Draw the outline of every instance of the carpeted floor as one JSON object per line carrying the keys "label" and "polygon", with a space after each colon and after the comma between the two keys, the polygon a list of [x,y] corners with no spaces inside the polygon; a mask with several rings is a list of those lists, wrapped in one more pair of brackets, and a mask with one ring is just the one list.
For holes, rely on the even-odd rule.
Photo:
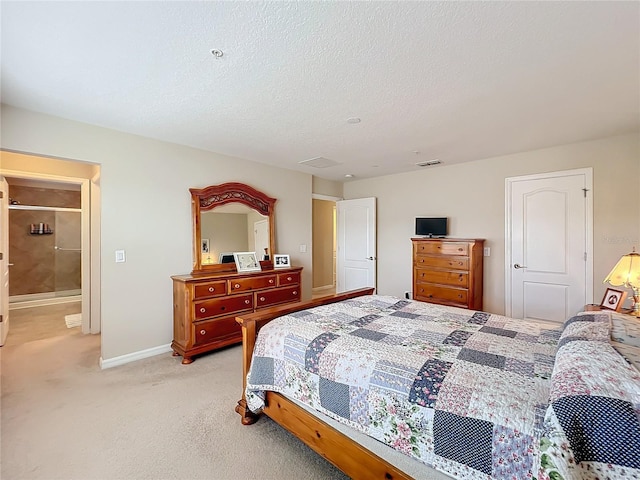
{"label": "carpeted floor", "polygon": [[241,347],[237,346],[200,357],[192,365],[181,365],[181,358],[166,354],[106,370],[99,370],[100,336],[83,335],[75,329],[74,333],[0,347],[0,362],[2,367],[1,444],[2,461],[0,475],[4,479],[52,480],[173,479],[189,480],[204,479],[346,479],[343,474],[269,419],[263,418],[253,426],[242,426],[234,408],[241,391]]}

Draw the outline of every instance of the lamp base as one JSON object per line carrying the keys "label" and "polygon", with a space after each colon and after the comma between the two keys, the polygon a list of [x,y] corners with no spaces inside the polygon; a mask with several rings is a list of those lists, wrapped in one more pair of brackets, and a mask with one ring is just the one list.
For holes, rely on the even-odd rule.
{"label": "lamp base", "polygon": [[632,292],[633,292],[632,296],[633,302],[630,314],[636,316],[636,317],[640,317],[640,289],[635,287],[632,287]]}

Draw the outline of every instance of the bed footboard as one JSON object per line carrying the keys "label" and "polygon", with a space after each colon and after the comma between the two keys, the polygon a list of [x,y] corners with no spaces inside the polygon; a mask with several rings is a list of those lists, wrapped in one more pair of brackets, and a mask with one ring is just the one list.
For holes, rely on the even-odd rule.
{"label": "bed footboard", "polygon": [[369,295],[373,294],[374,288],[365,288],[363,289],[353,290],[338,294],[322,297],[312,300],[263,309],[254,313],[236,317],[236,320],[240,325],[242,329],[243,347],[242,359],[243,363],[242,368],[243,382],[242,397],[236,405],[235,410],[241,417],[241,423],[245,425],[249,425],[256,422],[259,416],[253,413],[248,409],[245,398],[246,380],[250,366],[257,335],[261,327],[274,319],[293,312],[354,298],[365,295]]}

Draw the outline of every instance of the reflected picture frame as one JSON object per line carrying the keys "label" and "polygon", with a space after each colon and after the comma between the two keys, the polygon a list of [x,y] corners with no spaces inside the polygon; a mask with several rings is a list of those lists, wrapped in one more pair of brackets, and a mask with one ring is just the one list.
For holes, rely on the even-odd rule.
{"label": "reflected picture frame", "polygon": [[201,251],[203,254],[206,253],[210,253],[210,242],[208,238],[202,238],[201,245]]}
{"label": "reflected picture frame", "polygon": [[256,251],[252,252],[234,252],[233,254],[236,268],[239,273],[244,272],[261,271],[261,267],[257,258]]}
{"label": "reflected picture frame", "polygon": [[602,301],[600,305],[601,308],[614,311],[619,312],[627,295],[627,292],[611,288],[607,288],[603,297]]}
{"label": "reflected picture frame", "polygon": [[287,254],[275,254],[273,260],[274,264],[274,268],[290,268],[291,266],[290,260],[290,256]]}

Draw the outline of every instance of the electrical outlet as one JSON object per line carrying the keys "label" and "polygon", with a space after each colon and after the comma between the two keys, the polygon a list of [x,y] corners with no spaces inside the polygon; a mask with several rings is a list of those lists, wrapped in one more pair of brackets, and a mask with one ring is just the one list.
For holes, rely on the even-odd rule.
{"label": "electrical outlet", "polygon": [[307,245],[305,244],[301,244],[300,243],[299,248],[300,253],[306,253],[307,251]]}
{"label": "electrical outlet", "polygon": [[122,263],[126,262],[126,259],[125,250],[116,250],[115,253],[115,262],[118,263]]}
{"label": "electrical outlet", "polygon": [[410,291],[406,291],[405,290],[404,295],[406,299],[411,299],[412,297],[411,293],[413,292]]}

